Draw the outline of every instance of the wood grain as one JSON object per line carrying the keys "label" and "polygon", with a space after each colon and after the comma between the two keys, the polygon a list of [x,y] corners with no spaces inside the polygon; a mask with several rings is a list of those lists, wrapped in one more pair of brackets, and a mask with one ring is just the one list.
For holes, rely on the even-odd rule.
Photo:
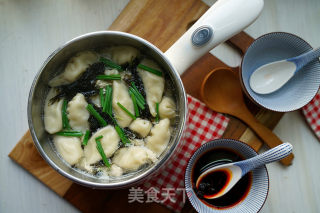
{"label": "wood grain", "polygon": [[131,33],[147,40],[163,51],[166,51],[186,30],[189,26],[190,22],[197,20],[208,8],[208,6],[199,0],[189,0],[185,1],[181,0],[163,0],[159,1],[153,0],[133,0],[127,5],[118,17],[109,28],[109,30],[116,30]]}
{"label": "wood grain", "polygon": [[17,163],[46,185],[60,196],[63,196],[67,192],[69,188],[72,184],[72,181],[62,176],[44,161],[35,147],[29,130],[25,134],[11,152],[10,151],[9,157]]}
{"label": "wood grain", "polygon": [[[132,0],[125,8],[114,22],[109,29],[127,32],[137,35],[151,42],[164,51],[168,49],[185,31],[188,27],[204,13],[209,7],[199,0],[190,0],[186,1],[180,0],[164,0],[160,1],[152,0]],[[86,212],[106,211],[115,212],[172,212],[166,208],[156,203],[144,204],[135,203],[129,204],[127,198],[128,194],[128,190],[119,190],[115,191],[105,190],[94,190],[72,183],[60,175],[44,162],[34,146],[29,132],[27,132],[10,154],[9,156],[50,188],[81,211]],[[197,98],[200,98],[198,91],[202,79],[206,73],[217,67],[227,66],[210,54],[206,54],[189,69],[182,77],[183,82],[188,93]],[[256,137],[244,124],[236,119],[231,117],[230,123],[223,137],[237,139],[241,138],[257,150],[260,148],[262,143]],[[257,113],[258,119],[271,128],[275,126],[281,118],[282,114],[261,110],[248,101],[248,106],[252,112]],[[239,50],[242,54],[253,39],[245,33],[241,33],[228,41]],[[184,209],[185,212],[194,212],[188,203]]]}

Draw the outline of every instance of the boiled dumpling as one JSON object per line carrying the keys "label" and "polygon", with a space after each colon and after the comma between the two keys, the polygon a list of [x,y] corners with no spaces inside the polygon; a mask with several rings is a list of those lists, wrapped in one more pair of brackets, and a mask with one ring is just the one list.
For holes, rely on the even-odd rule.
{"label": "boiled dumpling", "polygon": [[99,107],[101,107],[101,103],[100,96],[99,95],[95,95],[91,97],[91,99],[92,103]]}
{"label": "boiled dumpling", "polygon": [[44,119],[45,129],[48,133],[53,134],[60,131],[63,127],[62,122],[62,109],[63,101],[62,99],[53,103],[50,103],[50,99],[56,96],[57,94],[57,92],[53,87],[49,92],[46,98],[44,110]]}
{"label": "boiled dumpling", "polygon": [[129,111],[133,114],[134,114],[134,108],[132,100],[129,94],[127,86],[122,82],[120,81],[114,81],[113,84],[113,94],[112,103],[113,111],[115,115],[115,117],[118,123],[121,127],[128,127],[133,119],[124,111],[118,106],[118,102],[122,105]]}
{"label": "boiled dumpling", "polygon": [[132,146],[128,147],[125,147],[118,150],[115,154],[113,158],[113,163],[125,170],[128,171],[136,171],[140,167],[145,164],[150,162],[154,162],[157,161],[156,156],[153,152],[146,148],[141,146]]}
{"label": "boiled dumpling", "polygon": [[72,129],[75,130],[85,132],[88,128],[89,130],[89,124],[88,120],[90,115],[87,109],[86,108],[88,104],[85,99],[84,95],[80,93],[77,94],[77,95],[73,97],[71,101],[68,104],[68,108],[67,108],[69,123]]}
{"label": "boiled dumpling", "polygon": [[106,75],[112,75],[119,74],[119,71],[115,69],[106,69],[104,73]]}
{"label": "boiled dumpling", "polygon": [[161,119],[165,118],[169,118],[170,119],[175,117],[176,115],[176,111],[175,113],[176,107],[175,102],[171,98],[164,96],[162,99],[162,100],[159,105],[159,114]]}
{"label": "boiled dumpling", "polygon": [[53,139],[55,147],[63,159],[71,165],[73,165],[79,162],[83,155],[83,151],[81,147],[81,142],[79,138],[77,137],[68,137],[56,135],[54,135]]}
{"label": "boiled dumpling", "polygon": [[[154,74],[147,71],[145,71],[139,68],[137,68],[139,75],[141,78],[143,82],[146,94],[146,97],[150,112],[155,118],[156,114],[156,103],[160,103],[163,94],[164,88],[164,84],[165,82],[163,77]],[[154,62],[148,59],[145,59],[140,63],[151,68],[161,71],[160,67]]]}
{"label": "boiled dumpling", "polygon": [[142,137],[146,137],[149,133],[152,127],[152,123],[148,120],[140,119],[142,118],[138,118],[132,122],[128,128],[137,133]]}
{"label": "boiled dumpling", "polygon": [[67,64],[65,68],[64,72],[52,79],[49,83],[50,86],[53,87],[59,86],[72,83],[73,82],[78,79],[83,72],[88,68],[88,66],[98,61],[98,56],[95,52],[89,51],[82,51],[84,52],[80,52],[70,59]]}
{"label": "boiled dumpling", "polygon": [[103,137],[100,141],[105,153],[106,157],[111,157],[116,150],[117,150],[119,145],[120,139],[114,127],[110,125],[107,126],[99,130],[94,134],[92,135],[84,149],[84,155],[86,159],[86,160],[89,165],[101,160],[102,158],[96,147],[96,143],[95,138],[102,135]]}
{"label": "boiled dumpling", "polygon": [[151,130],[150,136],[149,136],[145,139],[146,143],[146,147],[150,149],[152,151],[157,154],[157,157],[161,155],[161,154],[166,148],[170,139],[170,120],[167,118],[160,120],[159,123],[154,126]]}
{"label": "boiled dumpling", "polygon": [[139,51],[135,48],[130,46],[118,46],[111,48],[111,52],[112,60],[113,61],[118,64],[121,65],[125,64],[126,63],[130,63],[139,55]]}
{"label": "boiled dumpling", "polygon": [[110,176],[117,177],[121,176],[123,173],[122,167],[121,169],[119,166],[118,166],[114,164],[112,164],[110,168],[110,171],[108,173]]}
{"label": "boiled dumpling", "polygon": [[143,139],[139,139],[135,138],[136,139],[129,139],[131,143],[135,146],[144,146],[145,144]]}
{"label": "boiled dumpling", "polygon": [[87,161],[85,157],[82,157],[78,163],[76,165],[77,168],[81,169],[90,173],[94,172],[93,171],[93,166],[90,166],[90,165]]}

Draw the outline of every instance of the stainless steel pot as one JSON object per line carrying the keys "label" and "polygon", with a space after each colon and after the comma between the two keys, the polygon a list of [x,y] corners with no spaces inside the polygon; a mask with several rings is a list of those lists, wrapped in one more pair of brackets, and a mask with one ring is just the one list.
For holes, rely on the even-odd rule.
{"label": "stainless steel pot", "polygon": [[[73,39],[60,47],[49,56],[34,79],[30,92],[28,102],[28,118],[29,126],[35,145],[43,158],[57,171],[64,176],[77,183],[94,188],[107,188],[111,189],[127,187],[141,182],[157,172],[170,158],[176,150],[183,133],[185,127],[187,115],[186,94],[180,76],[191,64],[214,47],[236,34],[253,22],[261,12],[263,5],[263,0],[220,0],[209,9],[166,53],[161,52],[159,49],[149,42],[141,38],[131,34],[113,31],[104,31],[89,33]],[[147,55],[154,59],[166,72],[175,92],[175,96],[177,107],[177,119],[173,131],[172,136],[167,148],[159,158],[158,162],[139,171],[114,179],[101,179],[87,175],[72,168],[63,162],[57,154],[48,134],[44,129],[43,114],[44,100],[49,89],[48,82],[67,61],[72,56],[77,52],[90,49],[99,49],[103,47],[113,45],[130,45],[137,48]]]}

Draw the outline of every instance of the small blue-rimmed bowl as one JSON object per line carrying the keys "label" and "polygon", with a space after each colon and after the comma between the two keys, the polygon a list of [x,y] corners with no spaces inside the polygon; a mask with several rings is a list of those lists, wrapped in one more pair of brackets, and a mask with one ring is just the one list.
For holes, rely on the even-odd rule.
{"label": "small blue-rimmed bowl", "polygon": [[300,55],[312,49],[312,48],[308,43],[298,36],[289,33],[281,32],[272,32],[264,35],[256,39],[248,48],[243,58],[241,65],[240,78],[243,89],[249,98],[259,105],[270,110],[281,112],[293,111],[301,108],[312,100],[316,94],[320,85],[320,63],[318,59],[316,59],[311,62],[300,71],[281,88],[278,90],[270,94],[257,94],[250,88],[249,81],[250,77],[254,70],[263,65],[271,62],[285,59]]}
{"label": "small blue-rimmed bowl", "polygon": [[259,212],[266,200],[268,194],[269,188],[269,178],[267,170],[265,166],[257,168],[252,171],[251,180],[251,184],[248,192],[246,196],[239,202],[234,205],[225,208],[221,207],[216,208],[212,206],[207,204],[196,195],[193,177],[192,176],[194,167],[197,161],[206,153],[214,149],[221,148],[228,149],[236,153],[241,156],[245,159],[253,157],[257,155],[257,152],[253,150],[250,146],[242,142],[236,140],[230,139],[218,139],[206,143],[201,146],[193,155],[190,159],[187,166],[185,174],[185,183],[186,193],[189,200],[192,205],[196,211],[203,213],[204,212],[209,212],[213,213],[217,212],[222,213],[237,213],[241,212],[250,213],[254,213]]}

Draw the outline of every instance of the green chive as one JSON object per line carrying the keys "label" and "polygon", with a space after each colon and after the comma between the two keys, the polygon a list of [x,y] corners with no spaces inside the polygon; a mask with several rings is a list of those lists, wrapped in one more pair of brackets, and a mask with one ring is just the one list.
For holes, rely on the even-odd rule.
{"label": "green chive", "polygon": [[83,133],[78,131],[61,131],[54,134],[62,136],[76,137],[80,137],[83,136]]}
{"label": "green chive", "polygon": [[103,112],[106,112],[110,114],[112,113],[112,87],[108,85],[107,85],[106,89],[105,100],[103,107]]}
{"label": "green chive", "polygon": [[123,130],[118,124],[116,120],[115,120],[111,114],[109,114],[110,118],[112,119],[114,123],[115,129],[121,140],[124,145],[131,142],[129,140],[126,136]]}
{"label": "green chive", "polygon": [[130,90],[135,96],[137,101],[141,102],[142,104],[143,102],[143,101],[139,96],[137,92],[134,88],[130,86],[129,88],[129,92]]}
{"label": "green chive", "polygon": [[67,109],[68,101],[66,100],[63,101],[62,110],[62,117],[63,129],[71,129],[70,126],[69,121],[67,115]]}
{"label": "green chive", "polygon": [[90,131],[91,130],[86,130],[83,140],[82,144],[85,146],[87,145],[89,139]]}
{"label": "green chive", "polygon": [[96,79],[101,80],[121,80],[121,78],[120,74],[116,74],[112,75],[98,75],[96,78]]}
{"label": "green chive", "polygon": [[107,110],[108,114],[112,115],[112,88],[113,87],[109,86],[109,90],[108,101],[108,106]]}
{"label": "green chive", "polygon": [[108,113],[109,116],[112,120],[115,126],[119,125],[118,124],[116,120],[114,119],[116,118],[113,118],[112,114],[110,114]]}
{"label": "green chive", "polygon": [[145,103],[145,99],[144,98],[137,88],[134,82],[131,83],[131,84],[133,88],[137,93],[140,99],[143,100],[144,104]]}
{"label": "green chive", "polygon": [[131,87],[129,87],[129,91],[131,91],[134,95],[136,98],[137,103],[138,105],[141,109],[145,109],[144,104],[145,106],[145,102],[143,98],[142,100],[139,95],[139,92],[138,92],[134,89]]}
{"label": "green chive", "polygon": [[137,104],[139,107],[139,109],[140,107],[143,111],[145,108],[144,104],[137,99],[135,100],[137,100]]}
{"label": "green chive", "polygon": [[108,114],[112,115],[112,87],[110,87],[109,101],[108,110],[107,109]]}
{"label": "green chive", "polygon": [[159,116],[160,118],[159,113],[159,104],[157,101],[156,106],[156,122],[159,122]]}
{"label": "green chive", "polygon": [[118,102],[117,101],[117,105],[125,112],[134,120],[137,118],[127,109],[121,104]]}
{"label": "green chive", "polygon": [[142,64],[140,64],[139,63],[138,68],[140,68],[144,70],[159,76],[162,76],[162,72],[158,70],[151,68]]}
{"label": "green chive", "polygon": [[96,136],[95,140],[99,140],[103,138],[103,135],[101,135],[97,137]]}
{"label": "green chive", "polygon": [[104,63],[106,65],[112,68],[114,68],[118,70],[119,71],[123,71],[120,65],[119,65],[115,63],[110,60],[103,57],[100,57],[100,61]]}
{"label": "green chive", "polygon": [[100,125],[105,126],[107,126],[107,123],[101,116],[94,108],[91,104],[88,104],[86,108],[98,121],[100,124]]}
{"label": "green chive", "polygon": [[126,136],[123,131],[120,127],[121,126],[116,125],[115,128],[115,129],[119,136],[123,144],[126,145],[127,143],[131,143],[130,142]]}
{"label": "green chive", "polygon": [[100,98],[100,102],[102,107],[104,105],[104,101],[103,90],[104,89],[100,88],[99,92]]}
{"label": "green chive", "polygon": [[107,85],[105,89],[105,93],[104,102],[102,106],[101,104],[102,108],[102,111],[105,112],[106,111],[106,107],[107,107],[109,100],[108,102],[109,97],[108,99],[109,93],[109,85]]}
{"label": "green chive", "polygon": [[134,107],[135,112],[135,116],[138,117],[140,116],[139,111],[138,104],[137,106],[137,101],[133,93],[129,90],[129,93],[131,97]]}
{"label": "green chive", "polygon": [[96,147],[98,151],[101,156],[104,163],[107,167],[110,167],[110,165],[109,161],[106,156],[100,141],[99,140],[104,136],[100,136],[95,139],[97,147],[96,145]]}

